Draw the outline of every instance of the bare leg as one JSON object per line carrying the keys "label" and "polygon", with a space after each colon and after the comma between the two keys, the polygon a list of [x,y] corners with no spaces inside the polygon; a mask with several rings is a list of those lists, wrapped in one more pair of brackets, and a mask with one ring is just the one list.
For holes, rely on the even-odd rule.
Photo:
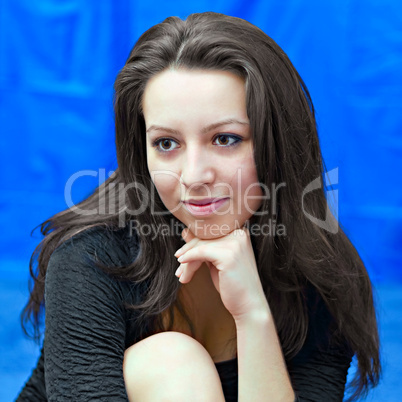
{"label": "bare leg", "polygon": [[144,402],[154,402],[171,401],[180,402],[184,401],[211,402],[221,402],[225,401],[219,376],[213,361],[206,349],[198,342],[189,336],[178,332],[170,331],[153,335],[135,344],[126,350],[123,365],[124,378],[129,401]]}

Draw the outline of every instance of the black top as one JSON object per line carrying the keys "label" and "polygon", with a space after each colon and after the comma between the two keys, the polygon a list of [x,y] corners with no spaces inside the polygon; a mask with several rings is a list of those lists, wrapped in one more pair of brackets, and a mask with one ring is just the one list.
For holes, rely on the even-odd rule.
{"label": "black top", "polygon": [[[76,235],[56,249],[50,258],[45,283],[45,303],[46,309],[44,342],[37,365],[15,401],[42,401],[128,401],[123,376],[123,362],[125,350],[138,341],[139,334],[135,324],[135,312],[124,307],[123,301],[138,303],[141,296],[140,285],[113,279],[91,263],[89,256],[97,255],[104,263],[122,265],[134,260],[138,253],[138,240],[125,229],[113,232],[100,228],[92,228]],[[300,401],[342,401],[344,392],[347,374],[354,352],[347,346],[334,348],[328,344],[327,329],[333,319],[321,298],[309,298],[309,329],[305,344],[296,356],[286,363],[293,387]],[[237,401],[237,359],[216,363],[216,367],[220,376],[226,400]],[[318,351],[318,344],[323,346]]]}

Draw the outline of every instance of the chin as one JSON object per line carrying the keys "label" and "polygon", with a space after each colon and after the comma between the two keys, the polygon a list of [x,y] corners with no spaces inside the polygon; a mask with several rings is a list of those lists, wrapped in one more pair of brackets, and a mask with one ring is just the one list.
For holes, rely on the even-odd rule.
{"label": "chin", "polygon": [[235,230],[241,228],[244,224],[244,222],[240,221],[225,222],[219,223],[211,221],[212,222],[197,220],[195,221],[185,223],[191,232],[198,238],[202,240],[206,240],[215,239],[226,236]]}

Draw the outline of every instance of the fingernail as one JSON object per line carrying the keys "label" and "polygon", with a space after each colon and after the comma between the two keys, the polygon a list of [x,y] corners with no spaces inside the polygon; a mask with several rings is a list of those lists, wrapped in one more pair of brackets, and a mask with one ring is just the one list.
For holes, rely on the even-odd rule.
{"label": "fingernail", "polygon": [[179,266],[175,273],[175,276],[179,276],[182,272],[182,270],[181,266]]}
{"label": "fingernail", "polygon": [[182,262],[184,258],[184,256],[180,256],[178,259],[179,262]]}
{"label": "fingernail", "polygon": [[183,248],[179,248],[175,253],[174,256],[178,255],[181,251],[182,249]]}

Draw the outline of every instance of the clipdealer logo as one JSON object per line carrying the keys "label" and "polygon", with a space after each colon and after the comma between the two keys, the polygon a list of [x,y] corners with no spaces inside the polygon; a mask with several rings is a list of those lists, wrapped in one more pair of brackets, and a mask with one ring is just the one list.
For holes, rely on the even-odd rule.
{"label": "clipdealer logo", "polygon": [[[73,211],[78,214],[88,216],[98,214],[119,214],[119,225],[124,226],[126,222],[125,216],[128,214],[134,216],[141,214],[151,204],[151,213],[160,215],[169,214],[175,211],[164,211],[158,212],[154,211],[153,198],[155,195],[154,188],[151,189],[151,193],[140,183],[136,182],[127,184],[121,183],[110,183],[108,190],[108,210],[106,213],[106,190],[105,186],[106,176],[106,169],[99,169],[99,172],[95,170],[82,170],[75,173],[67,180],[64,191],[64,196],[67,206]],[[333,189],[326,192],[327,203],[326,208],[326,215],[324,220],[319,219],[308,212],[305,207],[305,196],[314,191],[322,188],[322,177],[317,177],[306,186],[303,191],[301,197],[301,206],[303,214],[314,224],[327,231],[334,234],[338,232],[339,228],[339,224],[334,214],[338,216],[338,189]],[[95,177],[99,177],[99,194],[100,196],[98,208],[88,209],[83,209],[74,204],[71,196],[73,184],[80,178],[86,176]],[[264,189],[265,195],[261,197],[270,199],[272,203],[272,214],[276,215],[277,195],[278,189],[286,186],[286,183],[272,184],[271,192],[264,183],[260,186]],[[141,197],[141,206],[135,211],[130,210],[126,204],[126,191],[133,188]],[[325,173],[325,187],[331,186],[338,183],[338,167]],[[119,204],[117,208],[115,204],[116,188],[118,186]],[[169,171],[159,172],[155,174],[162,174],[175,175],[175,173]],[[255,212],[256,215],[265,215],[269,211]],[[110,170],[107,177],[111,177],[116,173]],[[249,187],[244,195],[247,198]],[[233,210],[223,212],[226,213],[233,213]],[[217,184],[222,185],[229,186],[227,183]],[[330,203],[334,212],[331,212]],[[244,207],[248,208],[247,202]]]}
{"label": "clipdealer logo", "polygon": [[[330,209],[331,197],[333,200],[333,207],[334,213],[338,216],[338,189],[327,191],[326,194],[327,202],[326,215],[325,220],[321,220],[313,216],[305,210],[304,205],[304,201],[305,195],[313,191],[322,187],[322,181],[321,177],[318,177],[308,184],[303,191],[301,200],[302,204],[302,209],[305,216],[312,222],[323,229],[333,234],[337,233],[339,229],[339,225],[338,221],[334,216]],[[338,184],[338,168],[335,168],[325,174],[325,185],[326,187],[333,184]]]}

